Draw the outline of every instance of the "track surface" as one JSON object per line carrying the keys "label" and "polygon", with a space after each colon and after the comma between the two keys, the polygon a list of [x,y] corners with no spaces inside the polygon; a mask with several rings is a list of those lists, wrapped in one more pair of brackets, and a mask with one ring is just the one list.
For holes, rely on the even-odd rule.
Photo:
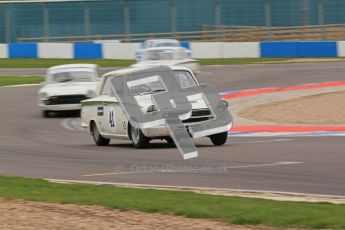
{"label": "track surface", "polygon": [[[256,88],[273,87],[280,87],[291,86],[300,84],[315,83],[329,81],[339,81],[345,79],[345,64],[342,62],[322,62],[318,63],[274,64],[256,64],[242,65],[214,66],[202,67],[203,72],[198,78],[200,82],[208,82],[216,86],[220,91],[252,89]],[[0,76],[20,76],[24,75],[31,76],[37,76],[45,74],[46,69],[0,69]],[[106,68],[100,68],[102,74],[117,68]]]}
{"label": "track surface", "polygon": [[[341,195],[345,195],[345,150],[344,137],[297,137],[280,139],[276,138],[232,138],[225,146],[214,147],[206,137],[196,140],[199,152],[199,158],[190,160],[183,160],[176,149],[169,146],[163,142],[154,142],[149,149],[141,150],[133,149],[129,141],[112,141],[109,147],[98,147],[93,144],[91,136],[83,132],[67,130],[60,124],[70,117],[42,118],[36,105],[36,94],[38,87],[23,87],[21,88],[0,88],[0,174],[44,178],[146,184],[207,187],[295,192]],[[198,77],[199,81],[212,83],[221,91],[292,85],[345,79],[344,71],[345,67],[342,63],[312,63],[307,64],[275,64],[236,66],[203,67],[204,73]],[[32,75],[36,75],[36,70],[31,70]],[[5,75],[3,68],[0,75]],[[186,172],[179,172],[184,168]]]}

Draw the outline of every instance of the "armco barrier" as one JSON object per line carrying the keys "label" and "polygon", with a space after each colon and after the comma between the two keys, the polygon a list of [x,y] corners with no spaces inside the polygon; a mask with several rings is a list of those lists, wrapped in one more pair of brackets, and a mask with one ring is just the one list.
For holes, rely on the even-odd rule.
{"label": "armco barrier", "polygon": [[342,57],[344,57],[345,55],[345,41],[338,41],[337,44],[337,56]]}
{"label": "armco barrier", "polygon": [[282,57],[295,57],[299,58],[304,57],[337,57],[337,42],[333,42],[323,41],[319,42],[315,41],[316,42],[310,41],[303,41],[299,42],[260,42],[261,57],[267,58]]}
{"label": "armco barrier", "polygon": [[6,44],[0,44],[0,58],[8,58],[8,45]]}
{"label": "armco barrier", "polygon": [[66,58],[70,59],[74,58],[74,44],[70,43],[38,43],[38,57],[41,58]]}
{"label": "armco barrier", "polygon": [[95,59],[99,59],[103,58],[102,49],[102,44],[92,43],[78,43],[74,44],[74,58],[77,59],[84,59],[88,58]]}
{"label": "armco barrier", "polygon": [[[287,42],[201,42],[183,43],[183,47],[188,47],[192,50],[193,58],[250,58],[261,57],[265,58],[286,57],[296,58],[307,57],[345,57],[345,41],[303,41],[299,42],[291,41]],[[109,59],[134,59],[135,50],[139,48],[139,43],[50,43],[12,43],[8,44],[0,44],[0,58],[53,58],[98,59],[102,58]]]}
{"label": "armco barrier", "polygon": [[37,58],[37,43],[10,43],[8,46],[8,50],[9,58]]}
{"label": "armco barrier", "polygon": [[248,58],[246,57],[256,58],[260,57],[260,51],[258,42],[193,42],[190,47],[192,51],[193,58]]}
{"label": "armco barrier", "polygon": [[140,43],[115,43],[117,44],[111,43],[103,43],[102,46],[103,58],[106,59],[134,59],[135,55],[135,51],[140,48]]}

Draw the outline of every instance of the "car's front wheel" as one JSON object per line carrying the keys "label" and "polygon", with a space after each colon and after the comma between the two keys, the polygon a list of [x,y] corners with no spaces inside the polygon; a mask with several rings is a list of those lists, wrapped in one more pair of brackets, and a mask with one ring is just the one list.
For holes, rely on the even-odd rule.
{"label": "car's front wheel", "polygon": [[110,143],[110,139],[104,138],[100,133],[95,122],[92,122],[91,125],[91,133],[93,137],[94,141],[97,146],[105,146],[109,144]]}
{"label": "car's front wheel", "polygon": [[168,142],[168,144],[172,145],[176,145],[175,144],[174,140],[170,137],[168,137],[164,139]]}
{"label": "car's front wheel", "polygon": [[41,113],[42,117],[46,118],[50,117],[50,111],[45,110],[41,111]]}
{"label": "car's front wheel", "polygon": [[149,145],[150,138],[146,137],[142,132],[141,129],[137,128],[134,127],[130,125],[130,139],[132,140],[134,147],[139,149],[147,147],[148,143]]}
{"label": "car's front wheel", "polygon": [[228,132],[224,132],[222,133],[214,134],[210,136],[211,142],[215,145],[222,145],[226,143],[228,135]]}

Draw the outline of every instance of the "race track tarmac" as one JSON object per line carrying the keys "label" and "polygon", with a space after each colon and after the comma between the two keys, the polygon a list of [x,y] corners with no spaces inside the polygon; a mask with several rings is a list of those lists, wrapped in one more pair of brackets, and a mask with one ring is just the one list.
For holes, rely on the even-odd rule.
{"label": "race track tarmac", "polygon": [[[104,147],[95,146],[90,135],[79,130],[70,130],[63,127],[66,122],[78,119],[70,114],[64,116],[45,119],[41,117],[36,102],[37,85],[26,87],[0,88],[0,175],[6,175],[58,179],[126,183],[183,186],[277,191],[340,195],[345,195],[345,150],[344,137],[250,137],[232,137],[225,146],[216,147],[206,138],[197,139],[196,143],[199,151],[199,158],[184,161],[176,149],[163,142],[155,141],[148,149],[140,150],[134,149],[129,141],[112,141],[110,146]],[[345,80],[344,67],[343,63],[310,63],[308,64],[280,64],[221,66],[203,67],[203,72],[198,78],[200,82],[208,82],[214,84],[220,91],[249,89],[278,86],[285,86],[330,81]],[[5,75],[6,69],[1,69],[1,75]],[[36,70],[30,70],[34,76]]]}
{"label": "race track tarmac", "polygon": [[[274,87],[282,87],[302,84],[315,83],[329,81],[340,81],[345,79],[345,62],[322,62],[318,63],[314,63],[262,64],[237,65],[219,66],[202,66],[202,72],[198,77],[199,82],[206,82],[215,85],[220,91],[253,89],[257,88]],[[0,76],[40,76],[45,74],[46,69],[38,68],[40,69],[0,69]],[[113,68],[108,67],[104,68],[100,68],[100,75],[119,68]]]}

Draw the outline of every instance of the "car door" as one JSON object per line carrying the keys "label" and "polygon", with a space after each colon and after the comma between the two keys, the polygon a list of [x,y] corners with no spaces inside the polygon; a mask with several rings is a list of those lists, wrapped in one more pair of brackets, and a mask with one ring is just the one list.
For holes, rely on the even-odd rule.
{"label": "car door", "polygon": [[104,132],[108,134],[116,134],[116,118],[117,120],[115,109],[115,105],[117,102],[115,98],[116,97],[107,96],[105,97],[104,97],[102,102],[101,109],[103,110],[102,125],[103,123]]}
{"label": "car door", "polygon": [[111,88],[110,93],[110,95],[107,100],[107,101],[104,102],[104,106],[107,122],[106,129],[107,133],[114,135],[127,135],[127,121],[124,113],[114,94]]}
{"label": "car door", "polygon": [[113,103],[115,98],[111,98],[110,93],[110,78],[106,78],[102,83],[102,87],[100,93],[100,94],[97,98],[96,111],[97,119],[97,124],[99,129],[102,134],[111,134],[111,125],[109,122],[109,114],[110,108],[109,110],[109,105]]}
{"label": "car door", "polygon": [[108,121],[107,125],[105,126],[107,130],[108,133],[112,135],[127,135],[127,124],[126,120],[125,115],[120,105],[116,100],[114,97],[115,100],[108,101],[110,102],[105,106],[105,110],[107,115],[106,117]]}

